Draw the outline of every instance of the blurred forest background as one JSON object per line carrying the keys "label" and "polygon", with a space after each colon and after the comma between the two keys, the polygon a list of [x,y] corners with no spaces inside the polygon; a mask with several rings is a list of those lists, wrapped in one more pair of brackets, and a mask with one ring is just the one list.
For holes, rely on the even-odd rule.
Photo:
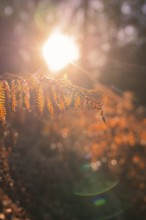
{"label": "blurred forest background", "polygon": [[70,65],[59,74],[67,73],[70,80],[75,84],[87,88],[94,89],[93,84],[100,82],[105,96],[104,107],[105,115],[112,127],[106,127],[96,112],[84,111],[69,111],[64,113],[62,117],[49,120],[43,119],[39,120],[30,114],[25,113],[25,117],[19,114],[9,123],[4,133],[1,128],[0,185],[0,219],[9,219],[16,220],[20,219],[49,220],[93,220],[97,219],[130,220],[142,220],[146,218],[146,177],[145,173],[146,163],[146,114],[145,110],[146,100],[146,1],[142,0],[39,0],[0,0],[0,74],[10,73],[21,74],[26,73],[45,72],[51,75],[42,57],[41,50],[42,45],[52,31],[57,27],[64,33],[72,36],[76,39],[81,51],[81,57],[76,66]]}

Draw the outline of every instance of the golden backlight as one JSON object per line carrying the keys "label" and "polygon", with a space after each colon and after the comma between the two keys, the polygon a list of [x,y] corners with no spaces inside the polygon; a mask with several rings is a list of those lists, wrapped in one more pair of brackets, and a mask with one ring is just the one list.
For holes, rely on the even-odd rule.
{"label": "golden backlight", "polygon": [[77,45],[73,39],[73,38],[70,37],[66,35],[62,34],[58,32],[54,32],[53,34],[49,36],[48,40],[44,43],[42,50],[43,54],[43,56],[50,70],[51,70],[54,72],[56,72],[62,69],[70,63],[70,62],[75,61],[79,58],[79,50]]}

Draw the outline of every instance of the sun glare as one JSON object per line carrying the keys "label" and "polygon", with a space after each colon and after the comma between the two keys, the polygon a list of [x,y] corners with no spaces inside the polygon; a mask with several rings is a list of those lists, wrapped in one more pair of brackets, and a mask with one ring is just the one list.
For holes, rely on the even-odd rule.
{"label": "sun glare", "polygon": [[74,40],[70,37],[66,35],[62,34],[58,32],[54,32],[53,34],[49,36],[48,40],[44,43],[42,50],[43,54],[43,56],[48,66],[48,68],[54,72],[56,72],[62,69],[70,63],[70,62],[75,61],[79,58],[79,50],[77,45]]}

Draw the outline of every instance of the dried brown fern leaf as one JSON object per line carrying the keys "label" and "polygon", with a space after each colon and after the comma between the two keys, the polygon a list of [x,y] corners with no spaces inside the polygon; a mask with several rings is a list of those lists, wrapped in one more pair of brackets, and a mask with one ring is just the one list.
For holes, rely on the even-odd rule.
{"label": "dried brown fern leaf", "polygon": [[24,77],[27,83],[29,88],[31,89],[29,90],[33,90],[37,88],[40,82],[37,76],[35,75],[28,75],[26,73]]}
{"label": "dried brown fern leaf", "polygon": [[3,82],[3,84],[5,91],[7,99],[10,100],[11,98],[11,90],[9,84],[5,79]]}
{"label": "dried brown fern leaf", "polygon": [[0,81],[0,120],[4,125],[6,118],[6,98],[5,89],[3,81]]}
{"label": "dried brown fern leaf", "polygon": [[47,102],[46,106],[47,104],[47,109],[52,119],[54,116],[54,107],[49,97],[46,97],[46,104]]}
{"label": "dried brown fern leaf", "polygon": [[5,123],[6,117],[6,109],[4,105],[0,104],[0,120],[2,123],[3,125]]}
{"label": "dried brown fern leaf", "polygon": [[39,84],[35,91],[35,95],[34,99],[35,97],[34,104],[36,114],[40,117],[43,115],[44,105],[44,92],[42,88],[42,86],[43,85]]}
{"label": "dried brown fern leaf", "polygon": [[60,85],[58,84],[57,83],[55,89],[56,87],[57,100],[56,98],[57,102],[58,103],[56,103],[60,111],[61,112],[65,111],[67,109],[67,105],[65,101],[65,97],[64,99],[65,95],[66,94],[64,94],[62,89]]}
{"label": "dried brown fern leaf", "polygon": [[23,89],[24,91],[23,84],[23,79],[19,78],[21,79],[17,79],[15,82],[15,86],[16,96],[17,104],[18,108],[22,108],[23,104]]}
{"label": "dried brown fern leaf", "polygon": [[58,90],[54,82],[53,82],[51,83],[50,83],[49,87],[49,91],[48,91],[50,99],[50,100],[52,103],[54,109],[54,113],[57,114],[59,114],[60,111],[59,106],[60,102],[59,104],[59,95]]}
{"label": "dried brown fern leaf", "polygon": [[67,106],[65,101],[64,98],[63,94],[61,93],[59,94],[58,95],[58,105],[61,112],[65,111],[66,109],[67,111]]}
{"label": "dried brown fern leaf", "polygon": [[52,85],[52,80],[50,83],[49,81],[48,87],[46,89],[46,97],[45,95],[46,100],[46,104],[47,110],[51,118],[53,118],[56,113],[58,110],[58,108],[56,104],[57,102],[57,97],[55,93],[57,92],[53,91],[53,88],[51,88],[55,85]]}
{"label": "dried brown fern leaf", "polygon": [[5,99],[5,103],[7,112],[8,115],[10,110],[11,112],[11,91],[9,83],[5,80],[4,79],[3,84],[5,92],[5,97],[6,95]]}
{"label": "dried brown fern leaf", "polygon": [[65,94],[63,89],[62,88],[62,84],[61,86],[60,81],[55,80],[46,78],[48,82],[47,86],[47,90],[46,97],[47,108],[52,118],[55,115],[59,115],[63,112],[68,109],[69,101],[69,99],[67,104],[67,99],[66,94]]}
{"label": "dried brown fern leaf", "polygon": [[72,99],[72,94],[69,92],[65,94],[63,94],[63,96],[66,108],[67,109],[69,109],[71,107]]}
{"label": "dried brown fern leaf", "polygon": [[66,81],[61,81],[62,86],[62,90],[63,88],[65,95],[66,93],[65,99],[67,100],[68,98],[70,107],[74,107],[76,109],[82,109],[87,108],[90,110],[94,110],[98,112],[98,113],[102,118],[102,119],[106,126],[110,127],[109,123],[106,120],[103,111],[103,98],[102,94],[100,90],[97,91],[93,90],[88,90],[71,84],[70,82]]}
{"label": "dried brown fern leaf", "polygon": [[[76,102],[78,102],[78,104],[76,103],[78,105],[81,100],[85,100],[87,105],[92,108],[94,107],[94,109],[98,108],[98,106],[100,106],[100,108],[103,103],[103,99],[102,95],[100,91],[89,90],[73,85],[70,83],[64,83],[62,84],[62,88],[68,95],[68,91],[70,91],[70,94],[75,98]],[[76,99],[78,99],[78,101],[77,101]]]}
{"label": "dried brown fern leaf", "polygon": [[23,87],[23,98],[24,108],[29,111],[31,110],[30,99],[30,91],[28,83],[27,83],[25,79]]}
{"label": "dried brown fern leaf", "polygon": [[75,94],[77,95],[74,95],[74,100],[73,105],[74,109],[79,110],[80,109],[84,109],[83,101],[80,95],[79,94]]}
{"label": "dried brown fern leaf", "polygon": [[0,107],[1,121],[5,121],[6,113],[6,102],[10,102],[11,106],[10,110],[14,112],[19,109],[25,109],[29,111],[34,110],[38,116],[42,116],[44,112],[48,112],[52,119],[53,115],[58,115],[66,110],[71,109],[84,109],[86,108],[90,110],[96,110],[101,116],[104,122],[106,122],[105,118],[104,118],[102,106],[103,106],[103,99],[102,95],[100,91],[88,90],[84,88],[71,84],[70,81],[64,80],[59,80],[51,79],[42,74],[34,74],[32,75],[28,74],[23,75],[14,77],[14,80],[10,80],[10,75],[7,81],[0,81],[1,92],[0,99],[1,99],[0,103]]}
{"label": "dried brown fern leaf", "polygon": [[17,105],[16,92],[17,94],[16,87],[16,82],[14,79],[11,83],[11,87],[10,85],[11,89],[11,103],[12,111],[15,112],[16,110]]}

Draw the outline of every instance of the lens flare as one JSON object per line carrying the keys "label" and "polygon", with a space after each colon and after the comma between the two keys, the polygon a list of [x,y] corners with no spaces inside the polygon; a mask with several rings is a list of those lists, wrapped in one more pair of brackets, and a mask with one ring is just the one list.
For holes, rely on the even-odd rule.
{"label": "lens flare", "polygon": [[48,68],[54,72],[57,72],[62,69],[70,63],[70,62],[75,61],[79,58],[79,51],[78,47],[73,38],[70,37],[66,35],[62,34],[58,32],[54,32],[48,39],[44,44],[42,50],[43,56],[48,66]]}
{"label": "lens flare", "polygon": [[74,188],[74,194],[80,196],[86,197],[87,196],[96,196],[103,193],[107,192],[115,187],[116,187],[119,182],[119,181],[115,179],[112,175],[107,177],[104,173],[98,170],[96,172],[92,170],[91,164],[85,164],[81,167],[82,177],[79,181],[75,183]]}

